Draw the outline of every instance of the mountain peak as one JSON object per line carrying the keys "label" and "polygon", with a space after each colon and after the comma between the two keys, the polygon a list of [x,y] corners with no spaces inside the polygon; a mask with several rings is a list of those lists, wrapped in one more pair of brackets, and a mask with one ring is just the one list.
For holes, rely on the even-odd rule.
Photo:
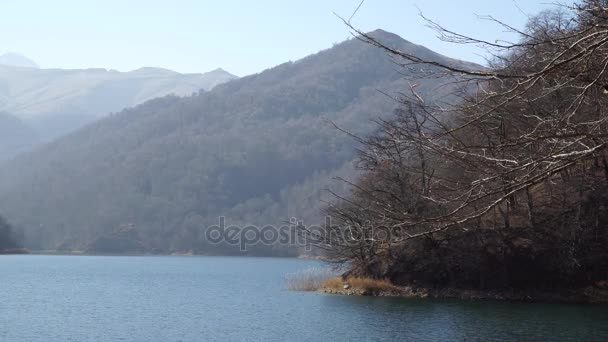
{"label": "mountain peak", "polygon": [[20,67],[39,68],[39,67],[35,62],[28,58],[22,55],[16,53],[8,52],[0,56],[0,65],[3,65]]}
{"label": "mountain peak", "polygon": [[215,69],[205,73],[205,74],[210,75],[219,75],[226,76],[230,78],[238,78],[237,76],[231,73],[220,67]]}
{"label": "mountain peak", "polygon": [[209,71],[212,72],[216,72],[221,73],[219,72],[224,73],[228,73],[227,71],[220,67],[218,68],[217,68],[213,70]]}
{"label": "mountain peak", "polygon": [[401,39],[404,39],[402,38],[396,34],[382,29],[376,29],[367,33],[369,35],[381,37],[381,36],[390,37],[397,37]]}
{"label": "mountain peak", "polygon": [[403,44],[404,43],[412,44],[411,42],[394,33],[386,31],[382,29],[376,29],[376,30],[365,33],[372,38],[377,39],[384,43],[390,43],[390,42]]}
{"label": "mountain peak", "polygon": [[130,73],[143,75],[156,76],[163,75],[168,76],[179,75],[179,73],[175,71],[169,69],[157,67],[141,67],[130,72]]}

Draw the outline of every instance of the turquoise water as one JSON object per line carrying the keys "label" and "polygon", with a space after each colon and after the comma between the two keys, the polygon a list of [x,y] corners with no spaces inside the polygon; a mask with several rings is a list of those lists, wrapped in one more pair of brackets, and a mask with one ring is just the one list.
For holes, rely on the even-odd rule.
{"label": "turquoise water", "polygon": [[144,341],[148,342],[189,341],[514,341],[608,341],[608,306],[598,306],[400,299],[337,296],[284,290],[284,274],[316,266],[318,262],[293,259],[222,257],[123,257],[101,256],[22,256],[0,256],[0,341]]}

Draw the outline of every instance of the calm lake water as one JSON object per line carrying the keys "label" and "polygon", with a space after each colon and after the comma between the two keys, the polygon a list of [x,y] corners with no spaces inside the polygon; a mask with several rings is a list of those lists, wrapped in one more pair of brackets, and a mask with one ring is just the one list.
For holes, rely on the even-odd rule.
{"label": "calm lake water", "polygon": [[144,341],[148,342],[191,341],[481,341],[608,341],[608,306],[558,305],[440,300],[416,300],[341,296],[285,291],[284,275],[318,265],[315,261],[273,258],[209,257],[122,257],[100,256],[0,256],[0,341]]}

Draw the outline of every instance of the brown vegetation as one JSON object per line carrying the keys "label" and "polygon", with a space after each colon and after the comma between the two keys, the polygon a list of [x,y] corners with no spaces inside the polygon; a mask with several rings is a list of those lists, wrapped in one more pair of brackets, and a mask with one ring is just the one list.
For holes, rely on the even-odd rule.
{"label": "brown vegetation", "polygon": [[350,196],[339,196],[326,210],[332,221],[324,234],[310,235],[337,262],[348,262],[352,268],[346,276],[386,279],[397,285],[416,285],[435,288],[503,289],[558,291],[583,288],[608,278],[608,59],[608,1],[588,1],[542,13],[531,19],[525,30],[517,30],[501,22],[495,22],[521,35],[518,43],[488,42],[457,34],[431,22],[446,41],[485,45],[494,57],[487,69],[472,70],[418,57],[392,48],[361,32],[359,38],[389,52],[403,68],[425,70],[429,77],[451,76],[459,87],[456,95],[461,99],[456,103],[427,103],[416,91],[416,83],[399,99],[401,106],[392,120],[378,120],[378,133],[366,138],[355,137],[361,144],[358,167],[365,173],[357,182],[344,181],[353,186]]}
{"label": "brown vegetation", "polygon": [[286,275],[286,286],[288,290],[297,291],[316,291],[320,289],[328,279],[333,278],[336,274],[336,272],[328,268],[313,267],[296,273]]}
{"label": "brown vegetation", "polygon": [[355,277],[351,277],[343,280],[341,277],[333,277],[326,280],[323,284],[322,289],[325,291],[334,291],[338,292],[343,291],[349,291],[353,293],[365,295],[374,294],[380,294],[389,295],[387,294],[399,295],[403,293],[403,289],[393,284],[389,281],[384,279],[378,279]]}

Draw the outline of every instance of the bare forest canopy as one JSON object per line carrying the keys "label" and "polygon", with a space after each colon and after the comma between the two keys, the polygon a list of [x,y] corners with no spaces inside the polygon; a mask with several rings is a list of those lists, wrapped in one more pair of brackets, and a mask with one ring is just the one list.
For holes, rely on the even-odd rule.
{"label": "bare forest canopy", "polygon": [[325,209],[333,219],[325,234],[312,234],[336,262],[350,262],[356,275],[389,279],[398,284],[421,284],[459,287],[549,289],[583,287],[608,278],[608,62],[608,2],[588,0],[569,6],[561,5],[533,17],[521,31],[495,19],[496,24],[520,34],[517,43],[482,41],[456,33],[429,21],[442,39],[458,44],[477,44],[483,46],[494,56],[488,68],[474,70],[457,67],[394,48],[363,32],[360,39],[392,55],[401,65],[402,71],[427,68],[427,78],[450,77],[460,80],[455,93],[461,100],[441,105],[427,101],[414,85],[400,100],[400,106],[392,117],[379,120],[375,134],[354,137],[360,144],[357,167],[365,174],[355,182],[346,181],[352,187],[348,195],[336,195],[336,200]]}

